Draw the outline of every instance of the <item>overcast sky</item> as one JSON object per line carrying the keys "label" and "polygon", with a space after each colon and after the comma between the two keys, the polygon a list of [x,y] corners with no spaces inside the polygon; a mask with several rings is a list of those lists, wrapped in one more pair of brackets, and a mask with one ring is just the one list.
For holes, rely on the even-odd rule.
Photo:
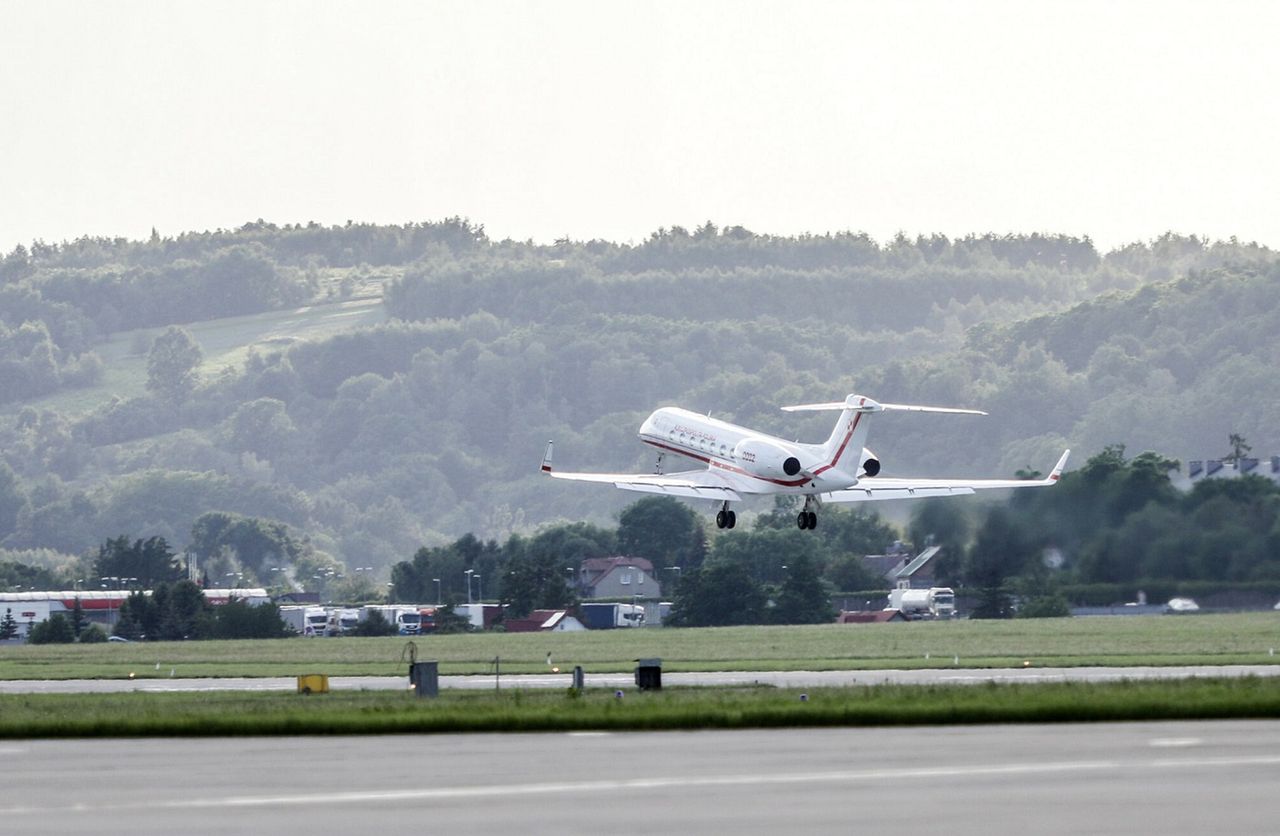
{"label": "overcast sky", "polygon": [[658,227],[713,222],[780,234],[856,229],[884,240],[895,233],[1056,232],[1090,236],[1104,248],[1173,231],[1280,244],[1280,4],[1259,2],[627,2],[82,2],[0,2],[0,247],[97,235],[140,237],[239,225],[259,217],[278,223],[406,222],[464,215],[498,238],[641,240]]}

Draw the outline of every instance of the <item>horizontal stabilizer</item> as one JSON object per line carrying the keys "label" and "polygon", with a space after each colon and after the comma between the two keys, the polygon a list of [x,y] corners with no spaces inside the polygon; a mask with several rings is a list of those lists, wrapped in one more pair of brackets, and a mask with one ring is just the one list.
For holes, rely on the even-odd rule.
{"label": "horizontal stabilizer", "polygon": [[788,412],[811,411],[837,411],[852,410],[862,412],[900,411],[933,413],[986,415],[986,412],[972,409],[899,404],[880,403],[864,396],[850,395],[842,402],[828,402],[785,406],[780,409]]}

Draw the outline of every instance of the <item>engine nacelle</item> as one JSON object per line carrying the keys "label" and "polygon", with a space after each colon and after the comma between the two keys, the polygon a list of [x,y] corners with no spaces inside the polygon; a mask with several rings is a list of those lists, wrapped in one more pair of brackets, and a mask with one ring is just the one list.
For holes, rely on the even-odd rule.
{"label": "engine nacelle", "polygon": [[859,478],[864,477],[875,477],[881,471],[881,463],[874,453],[868,449],[864,448],[862,454],[859,469]]}
{"label": "engine nacelle", "polygon": [[800,473],[802,468],[799,459],[780,446],[758,439],[744,439],[734,447],[734,456],[743,469],[754,475],[766,478],[778,478],[793,477]]}

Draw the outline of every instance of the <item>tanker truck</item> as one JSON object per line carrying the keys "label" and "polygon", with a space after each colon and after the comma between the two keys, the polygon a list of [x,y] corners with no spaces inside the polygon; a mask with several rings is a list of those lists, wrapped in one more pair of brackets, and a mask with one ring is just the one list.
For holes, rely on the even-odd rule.
{"label": "tanker truck", "polygon": [[955,595],[951,588],[935,588],[924,589],[897,588],[890,592],[887,610],[897,610],[910,619],[933,618],[937,619],[955,617]]}

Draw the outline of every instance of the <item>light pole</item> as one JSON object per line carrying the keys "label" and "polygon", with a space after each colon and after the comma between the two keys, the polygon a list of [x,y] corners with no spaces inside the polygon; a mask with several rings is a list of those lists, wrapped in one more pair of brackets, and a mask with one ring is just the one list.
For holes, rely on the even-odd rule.
{"label": "light pole", "polygon": [[474,569],[468,569],[463,572],[466,577],[468,600],[468,604],[472,604],[472,593],[471,578],[474,572]]}
{"label": "light pole", "polygon": [[476,581],[477,589],[477,596],[478,602],[482,603],[483,599],[482,588],[481,576],[478,572],[474,576]]}
{"label": "light pole", "polygon": [[436,584],[437,590],[437,606],[440,606],[442,602],[441,591],[441,578],[433,578],[434,583]]}

